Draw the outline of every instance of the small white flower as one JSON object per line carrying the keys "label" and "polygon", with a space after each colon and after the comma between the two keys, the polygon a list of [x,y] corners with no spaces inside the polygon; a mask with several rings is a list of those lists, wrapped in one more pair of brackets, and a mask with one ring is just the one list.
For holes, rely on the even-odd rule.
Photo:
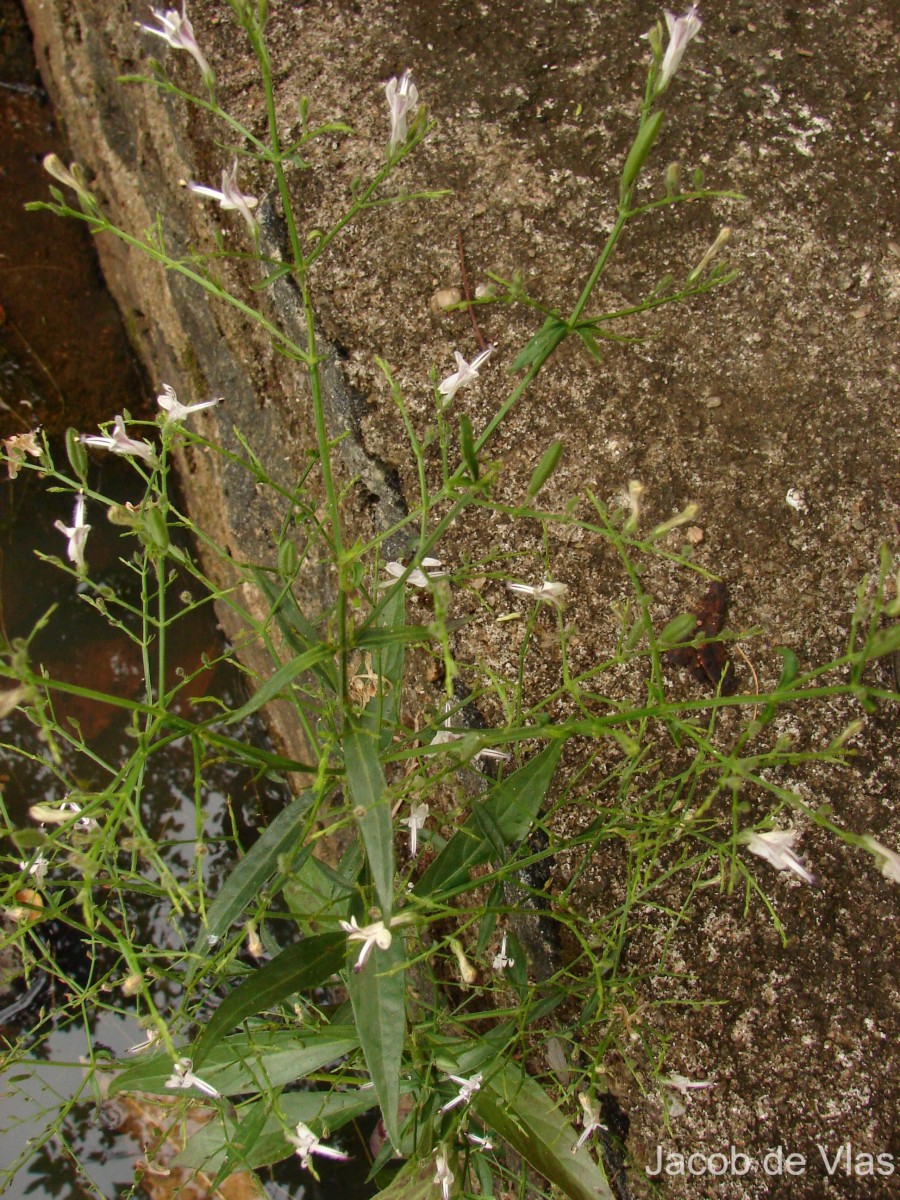
{"label": "small white flower", "polygon": [[584,1092],[579,1092],[578,1097],[582,1110],[581,1122],[583,1126],[583,1130],[572,1149],[572,1153],[576,1153],[585,1143],[596,1130],[604,1130],[608,1128],[600,1121],[599,1102],[593,1102],[588,1094]]}
{"label": "small white flower", "polygon": [[186,15],[186,6],[184,3],[181,14],[173,9],[162,11],[150,8],[154,19],[160,22],[161,28],[157,29],[152,26],[136,23],[139,28],[163,39],[174,49],[187,51],[194,59],[199,67],[205,82],[210,86],[214,80],[214,74],[197,41],[190,21]]}
{"label": "small white flower", "polygon": [[163,384],[163,393],[157,396],[157,404],[165,412],[164,422],[179,422],[185,419],[191,413],[215,406],[221,401],[220,397],[188,405],[185,405],[178,401],[176,392],[169,384]]}
{"label": "small white flower", "polygon": [[505,932],[502,937],[501,947],[499,952],[494,958],[492,964],[494,971],[500,971],[512,967],[516,961],[512,958],[507,956],[507,946],[508,936]]}
{"label": "small white flower", "polygon": [[687,46],[699,32],[702,25],[696,5],[692,5],[684,15],[677,18],[668,10],[664,13],[670,39],[661,66],[656,85],[657,95],[666,88],[678,70]]}
{"label": "small white flower", "polygon": [[251,210],[259,204],[256,197],[242,193],[237,184],[237,159],[235,159],[230,170],[222,169],[222,186],[220,190],[192,182],[187,183],[187,188],[197,194],[216,200],[223,210],[239,211],[253,232],[256,230],[257,222]]}
{"label": "small white flower", "polygon": [[863,840],[863,847],[876,858],[876,863],[884,877],[891,881],[900,883],[900,855],[870,835],[864,835]]}
{"label": "small white flower", "polygon": [[85,523],[84,517],[85,511],[85,498],[83,493],[79,492],[76,499],[72,526],[66,526],[62,520],[54,521],[54,527],[65,535],[67,539],[67,556],[74,565],[79,573],[84,573],[86,569],[85,556],[85,545],[91,526]]}
{"label": "small white flower", "polygon": [[215,1088],[194,1074],[192,1060],[188,1058],[179,1058],[174,1064],[173,1073],[165,1083],[165,1087],[171,1089],[187,1089],[194,1087],[209,1097],[219,1097],[219,1092]]}
{"label": "small white flower", "polygon": [[792,847],[798,835],[796,830],[790,828],[785,830],[775,829],[763,833],[749,832],[741,835],[740,838],[751,852],[764,858],[778,870],[791,870],[807,883],[814,883],[813,877],[794,852]]}
{"label": "small white flower", "polygon": [[447,1152],[441,1147],[435,1153],[436,1173],[432,1182],[441,1186],[442,1192],[442,1200],[449,1200],[451,1187],[454,1181],[454,1175],[450,1169],[447,1158]]}
{"label": "small white flower", "polygon": [[438,391],[449,402],[460,388],[475,380],[478,376],[480,367],[493,353],[494,347],[489,346],[475,357],[470,364],[458,351],[454,352],[457,366],[457,370],[452,374],[446,377],[439,385]]}
{"label": "small white flower", "polygon": [[527,596],[539,601],[546,601],[560,607],[568,591],[568,585],[557,581],[545,580],[540,586],[534,586],[516,582],[508,582],[506,586],[511,592]]}
{"label": "small white flower", "polygon": [[150,463],[154,463],[156,458],[154,449],[148,442],[131,438],[127,435],[123,417],[119,415],[114,418],[113,432],[109,435],[81,435],[80,441],[86,445],[109,450],[117,454],[138,457]]}
{"label": "small white flower", "polygon": [[439,1113],[444,1113],[460,1105],[467,1105],[479,1090],[483,1080],[483,1075],[479,1073],[468,1079],[450,1074],[448,1078],[459,1085],[459,1092],[455,1097],[440,1108]]}
{"label": "small white flower", "polygon": [[408,826],[410,837],[410,854],[413,858],[417,855],[418,831],[424,827],[429,814],[429,806],[425,804],[411,805],[410,815],[400,819],[400,823]]}
{"label": "small white flower", "polygon": [[128,1050],[128,1054],[138,1054],[150,1049],[155,1049],[162,1041],[162,1035],[158,1029],[152,1029],[148,1033],[144,1040],[131,1046]]}
{"label": "small white flower", "polygon": [[20,869],[27,872],[33,880],[36,887],[40,888],[43,883],[50,864],[48,859],[40,852],[30,864],[23,861],[19,863]]}
{"label": "small white flower", "polygon": [[389,949],[392,941],[392,933],[382,920],[362,927],[358,926],[355,916],[349,922],[342,920],[338,923],[348,935],[348,940],[352,942],[358,941],[363,943],[360,953],[354,968],[355,972],[361,971],[375,946],[383,950]]}
{"label": "small white flower", "polygon": [[477,1146],[484,1151],[489,1151],[493,1149],[493,1144],[490,1139],[467,1131],[466,1136],[467,1140],[473,1145]]}
{"label": "small white flower", "polygon": [[393,154],[397,147],[405,143],[407,136],[407,119],[414,114],[418,100],[418,93],[408,70],[398,79],[394,76],[385,86],[385,92],[389,107],[391,124],[388,154]]}
{"label": "small white flower", "polygon": [[312,1131],[303,1122],[299,1122],[296,1127],[295,1132],[287,1134],[287,1139],[295,1146],[295,1153],[299,1156],[301,1166],[315,1174],[311,1156],[316,1155],[334,1160],[347,1161],[350,1156],[346,1153],[324,1145]]}
{"label": "small white flower", "polygon": [[686,1077],[678,1073],[673,1073],[668,1076],[660,1078],[660,1082],[686,1096],[692,1090],[709,1088],[714,1086],[714,1081],[709,1080],[701,1081],[693,1081]]}
{"label": "small white flower", "polygon": [[[428,588],[433,579],[446,576],[449,572],[441,568],[441,561],[427,557],[422,559],[421,569],[417,568],[410,572],[405,582],[407,587]],[[404,574],[407,568],[402,563],[395,561],[385,562],[383,569],[391,578],[378,584],[379,590],[389,587]]]}
{"label": "small white flower", "polygon": [[13,435],[3,440],[2,444],[7,456],[7,467],[10,480],[14,480],[17,476],[26,456],[40,458],[42,454],[42,448],[37,440],[38,431],[34,430],[28,433]]}

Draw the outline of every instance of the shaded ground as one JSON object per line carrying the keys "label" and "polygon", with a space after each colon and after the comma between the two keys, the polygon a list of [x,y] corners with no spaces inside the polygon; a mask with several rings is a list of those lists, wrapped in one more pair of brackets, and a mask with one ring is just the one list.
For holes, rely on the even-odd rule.
{"label": "shaded ground", "polygon": [[[779,677],[778,644],[789,645],[805,665],[829,660],[844,650],[857,589],[885,543],[897,548],[896,321],[900,284],[891,4],[769,5],[753,0],[711,9],[674,87],[656,164],[703,165],[710,186],[739,188],[748,202],[693,206],[644,221],[611,264],[601,302],[611,310],[635,302],[666,272],[681,273],[697,262],[724,223],[735,230],[729,252],[742,275],[727,292],[647,320],[648,341],[610,348],[600,367],[568,344],[490,447],[504,467],[498,493],[517,501],[544,445],[562,436],[567,454],[543,497],[548,509],[591,491],[611,503],[633,477],[645,483],[648,526],[697,501],[703,535],[694,557],[730,584],[732,627],[764,631],[746,646],[765,687]],[[462,231],[472,283],[523,270],[531,293],[549,305],[571,306],[612,218],[617,177],[643,81],[641,33],[657,15],[652,4],[343,2],[274,7],[271,26],[283,113],[309,94],[316,117],[349,119],[359,137],[329,142],[295,184],[300,208],[323,226],[337,210],[350,177],[379,159],[386,135],[381,82],[408,67],[439,126],[421,154],[403,168],[405,186],[453,188],[453,196],[420,209],[386,210],[347,237],[317,279],[323,330],[346,350],[351,378],[368,400],[364,442],[416,493],[414,466],[373,354],[390,360],[420,432],[431,418],[430,372],[449,373],[455,348],[471,358],[477,349],[467,317],[433,312],[433,291],[460,283],[457,232]],[[897,1176],[864,1175],[865,1159],[829,1174],[819,1151],[900,1155],[896,1139],[898,987],[894,954],[899,892],[857,854],[810,827],[800,849],[818,877],[813,888],[759,863],[757,872],[788,935],[784,949],[763,906],[705,889],[668,949],[670,976],[647,986],[629,1065],[619,1053],[605,1061],[608,1084],[631,1119],[629,1185],[635,1197],[653,1194],[644,1171],[661,1153],[743,1149],[757,1164],[747,1176],[668,1178],[658,1184],[663,1197],[897,1196]],[[613,612],[629,591],[608,550],[588,537],[549,534],[545,567],[541,528],[497,522],[456,527],[439,549],[454,566],[497,551],[519,554],[518,575],[569,582],[572,669],[583,669],[607,653],[618,631]],[[800,772],[788,779],[808,803],[829,803],[839,824],[900,846],[895,708],[867,716],[850,769]],[[220,168],[201,120],[183,121],[168,142],[118,101],[102,107],[104,133],[120,162],[119,189],[171,175],[165,155],[179,154],[193,178],[215,180]],[[253,124],[260,118],[251,67],[220,6],[196,3],[191,13],[219,73],[222,99]],[[508,391],[506,370],[535,323],[523,310],[495,309],[482,316],[485,334],[499,349],[477,385],[456,399],[478,430]],[[92,28],[85,2],[78,33],[89,55],[131,70],[141,49],[129,22],[141,6],[105,5]],[[669,1038],[664,1070],[716,1084],[687,1098],[685,1113],[666,1124],[658,1088],[640,1048],[642,1019]],[[456,649],[510,679],[517,669],[517,627],[483,617]],[[820,748],[859,712],[831,703],[785,715],[778,730]],[[259,354],[245,364],[251,391],[273,409],[292,403],[283,362]],[[685,576],[659,567],[646,579],[660,623],[686,606]],[[616,861],[593,863],[578,899],[585,910],[601,912],[616,901]],[[652,972],[661,952],[661,934],[649,923],[629,949],[630,962]],[[764,1175],[763,1157],[778,1146],[808,1159],[799,1175]],[[559,662],[550,654],[527,664],[533,696],[557,685]],[[480,600],[500,609],[503,587],[488,582]],[[695,1008],[653,1008],[662,997],[700,1003]],[[806,512],[785,504],[789,487],[802,490]],[[190,80],[190,63],[169,59],[175,78]],[[189,374],[187,353],[172,344],[169,358]],[[602,804],[602,775],[588,785]],[[673,694],[692,685],[673,674]]]}

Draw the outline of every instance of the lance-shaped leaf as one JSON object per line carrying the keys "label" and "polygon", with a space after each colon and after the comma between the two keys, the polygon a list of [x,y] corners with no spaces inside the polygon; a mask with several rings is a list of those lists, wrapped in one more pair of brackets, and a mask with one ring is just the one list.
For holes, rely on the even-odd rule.
{"label": "lance-shaped leaf", "polygon": [[498,1071],[487,1074],[481,1088],[472,1100],[472,1108],[486,1125],[505,1141],[570,1200],[614,1200],[603,1170],[584,1147],[574,1150],[578,1135],[558,1107],[535,1081],[525,1074],[516,1063],[508,1063]]}
{"label": "lance-shaped leaf", "polygon": [[[329,1026],[320,1030],[306,1031],[284,1030],[256,1030],[224,1038],[207,1053],[203,1066],[202,1078],[222,1095],[239,1095],[256,1091],[266,1092],[304,1078],[311,1073],[359,1048],[359,1038],[354,1028],[349,1026]],[[110,1085],[109,1093],[145,1092],[157,1094],[172,1094],[165,1082],[172,1074],[172,1061],[168,1054],[158,1054],[134,1063],[117,1075]],[[178,1052],[194,1061],[194,1050],[190,1045]]]}
{"label": "lance-shaped leaf", "polygon": [[364,725],[355,722],[348,725],[342,744],[345,760],[350,797],[365,848],[370,871],[384,922],[388,923],[391,915],[393,895],[394,858],[391,813],[384,774],[379,757],[379,740],[375,733]]}
{"label": "lance-shaped leaf", "polygon": [[294,850],[301,835],[312,798],[312,793],[305,793],[298,797],[274,819],[249,851],[229,875],[208,912],[206,925],[196,940],[192,952],[194,959],[186,980],[186,986],[190,984],[208,957],[209,946],[227,933],[233,922],[239,918],[252,900],[276,870],[279,857]]}
{"label": "lance-shaped leaf", "polygon": [[442,892],[448,892],[466,882],[472,869],[498,855],[498,840],[505,846],[526,836],[540,809],[560,756],[564,742],[560,738],[552,742],[524,766],[495,786],[484,802],[473,802],[473,813],[454,835],[418,881],[414,889],[416,895],[433,897]]}
{"label": "lance-shaped leaf", "polygon": [[[381,1109],[386,1130],[393,1146],[399,1149],[400,1139],[398,1111],[400,1067],[405,1036],[405,1002],[406,974],[403,968],[405,949],[403,937],[395,931],[392,942],[387,950],[374,949],[362,969],[354,971],[351,966],[348,972],[349,990],[358,1034]],[[355,959],[355,943],[349,944],[350,959]]]}
{"label": "lance-shaped leaf", "polygon": [[346,938],[343,933],[335,932],[311,936],[286,948],[274,959],[256,971],[233,991],[226,998],[212,1014],[193,1048],[192,1059],[196,1071],[221,1038],[248,1017],[264,1012],[291,995],[320,986],[343,966],[346,953]]}
{"label": "lance-shaped leaf", "polygon": [[[190,1138],[184,1149],[175,1160],[174,1165],[203,1169],[209,1176],[219,1170],[225,1161],[228,1148],[250,1127],[255,1133],[251,1144],[242,1143],[234,1157],[253,1169],[280,1161],[290,1155],[294,1148],[285,1136],[286,1131],[301,1121],[322,1137],[327,1129],[329,1136],[344,1125],[374,1107],[372,1090],[350,1092],[293,1092],[281,1095],[277,1100],[280,1117],[272,1112],[273,1097],[266,1097],[238,1109],[237,1117],[228,1110],[220,1110],[211,1121]],[[265,1117],[260,1121],[260,1109]]]}

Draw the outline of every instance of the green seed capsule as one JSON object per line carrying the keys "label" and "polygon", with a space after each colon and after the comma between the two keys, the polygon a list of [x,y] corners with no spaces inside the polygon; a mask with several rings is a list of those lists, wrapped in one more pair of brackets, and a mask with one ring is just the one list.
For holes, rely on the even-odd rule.
{"label": "green seed capsule", "polygon": [[659,642],[661,646],[676,646],[692,639],[696,634],[698,623],[696,615],[692,613],[683,613],[673,619],[664,627],[659,636]]}
{"label": "green seed capsule", "polygon": [[463,414],[460,418],[460,441],[462,457],[473,480],[478,481],[480,474],[480,469],[475,449],[473,432],[471,422],[467,415]]}
{"label": "green seed capsule", "polygon": [[527,489],[527,497],[532,500],[539,492],[557,467],[563,452],[563,443],[557,440],[550,445],[543,455],[533,473]]}
{"label": "green seed capsule", "polygon": [[85,481],[88,468],[88,457],[87,452],[81,440],[78,431],[71,427],[66,430],[65,439],[66,451],[71,467],[80,480]]}
{"label": "green seed capsule", "polygon": [[283,580],[292,580],[296,574],[298,567],[298,557],[295,545],[292,541],[286,540],[279,545],[277,557],[277,566],[279,574]]}
{"label": "green seed capsule", "polygon": [[153,544],[161,551],[165,552],[169,546],[169,533],[165,516],[157,507],[149,507],[143,513],[144,526]]}

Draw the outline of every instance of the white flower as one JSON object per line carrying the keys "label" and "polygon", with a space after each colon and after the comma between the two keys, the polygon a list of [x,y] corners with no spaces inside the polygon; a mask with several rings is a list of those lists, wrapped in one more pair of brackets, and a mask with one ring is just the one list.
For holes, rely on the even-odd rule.
{"label": "white flower", "polygon": [[221,1094],[212,1086],[194,1074],[192,1060],[188,1058],[179,1058],[174,1064],[173,1073],[165,1083],[165,1087],[171,1089],[186,1089],[194,1087],[206,1095],[212,1097],[217,1097]]}
{"label": "white flower", "polygon": [[514,593],[528,596],[538,601],[546,601],[560,607],[563,600],[568,591],[568,585],[557,581],[545,580],[540,586],[533,586],[517,582],[507,582],[507,588]]}
{"label": "white flower", "polygon": [[85,555],[85,545],[91,526],[85,523],[84,517],[85,511],[85,499],[83,493],[79,492],[76,499],[72,526],[66,526],[62,520],[56,520],[53,526],[67,537],[67,556],[80,574],[86,570]]}
{"label": "white flower", "polygon": [[494,957],[492,965],[495,971],[503,970],[513,966],[516,961],[512,958],[507,956],[507,947],[508,935],[504,933],[502,939],[500,950],[498,954]]}
{"label": "white flower", "polygon": [[407,137],[407,118],[413,115],[418,101],[418,93],[408,70],[398,79],[394,76],[385,86],[385,93],[389,105],[391,125],[388,153],[393,154],[397,147],[403,144]]}
{"label": "white flower", "polygon": [[583,1111],[581,1118],[583,1130],[572,1149],[572,1153],[576,1153],[596,1130],[607,1130],[606,1126],[601,1122],[599,1114],[599,1103],[591,1101],[590,1096],[584,1092],[579,1092],[578,1099]]}
{"label": "white flower", "polygon": [[186,4],[183,4],[181,15],[174,8],[163,12],[151,7],[151,12],[155,20],[160,21],[161,28],[157,29],[152,26],[136,23],[139,28],[163,39],[173,48],[187,51],[194,59],[199,67],[205,82],[211,86],[214,80],[214,74],[197,41],[190,21],[186,15]]}
{"label": "white flower", "polygon": [[410,857],[415,857],[417,852],[418,832],[424,826],[429,814],[429,806],[425,804],[411,805],[410,816],[400,819],[400,823],[408,826],[410,837]]}
{"label": "white flower", "polygon": [[479,1073],[469,1079],[451,1074],[448,1078],[459,1085],[459,1092],[455,1097],[440,1108],[439,1112],[442,1114],[459,1105],[467,1105],[479,1090],[484,1076]]}
{"label": "white flower", "polygon": [[656,85],[657,95],[666,88],[678,70],[685,51],[692,39],[699,33],[702,23],[696,6],[692,5],[684,15],[677,18],[669,11],[664,12],[670,39],[661,66]]}
{"label": "white flower", "polygon": [[[445,717],[430,744],[437,745],[459,740],[465,737],[464,733],[455,731],[450,727],[451,715],[453,707],[452,703],[448,701],[444,706],[443,710]],[[484,747],[472,756],[472,762],[477,762],[482,759],[493,759],[507,761],[513,756],[509,753],[493,747]]]}
{"label": "white flower", "polygon": [[[407,587],[425,588],[429,587],[433,579],[445,576],[449,573],[441,568],[441,561],[427,557],[422,559],[422,569],[417,568],[410,573],[405,582]],[[379,590],[389,587],[404,574],[407,569],[402,563],[395,561],[385,562],[383,569],[391,578],[378,584]]]}
{"label": "white flower", "polygon": [[133,1054],[138,1054],[150,1049],[155,1049],[162,1041],[162,1035],[158,1029],[152,1029],[148,1033],[144,1040],[135,1044],[128,1049],[128,1053]]}
{"label": "white flower", "polygon": [[156,458],[154,449],[148,442],[131,438],[127,435],[123,417],[119,415],[114,418],[113,432],[109,435],[81,435],[80,441],[86,445],[109,450],[117,454],[138,457],[150,463],[154,463]]}
{"label": "white flower", "polygon": [[750,832],[742,834],[740,838],[751,852],[764,858],[778,870],[791,870],[807,883],[814,883],[813,877],[797,857],[792,848],[798,835],[795,829],[790,828],[785,830],[775,829],[764,833]]}
{"label": "white flower", "polygon": [[34,430],[28,433],[13,435],[3,440],[2,444],[7,454],[7,466],[9,477],[12,480],[16,478],[27,454],[38,459],[42,456],[42,449],[37,440],[38,431]]}
{"label": "white flower", "polygon": [[494,346],[489,346],[476,356],[470,365],[458,351],[454,352],[457,366],[457,370],[442,381],[438,389],[441,395],[449,402],[458,390],[478,377],[480,366],[493,354]]}
{"label": "white flower", "polygon": [[383,950],[389,949],[392,941],[392,933],[382,920],[359,928],[354,916],[349,922],[342,920],[338,923],[348,935],[348,940],[352,942],[357,941],[364,943],[354,968],[355,972],[361,971],[375,946]]}
{"label": "white flower", "polygon": [[300,1158],[301,1166],[315,1174],[311,1156],[315,1154],[328,1159],[347,1161],[350,1156],[343,1152],[322,1144],[316,1135],[303,1122],[299,1122],[294,1133],[288,1133],[287,1138],[295,1147],[295,1152]]}
{"label": "white flower", "polygon": [[692,1090],[709,1088],[714,1086],[714,1082],[709,1080],[703,1081],[693,1081],[678,1073],[673,1073],[668,1076],[660,1078],[660,1082],[684,1095]]}
{"label": "white flower", "polygon": [[50,864],[48,859],[40,852],[30,864],[23,861],[19,863],[20,869],[27,872],[34,881],[36,887],[40,888],[43,883]]}
{"label": "white flower", "polygon": [[467,1131],[466,1136],[467,1140],[473,1145],[477,1146],[484,1151],[489,1151],[493,1149],[493,1144],[490,1139]]}
{"label": "white flower", "polygon": [[242,193],[237,184],[237,159],[235,159],[230,171],[222,169],[222,186],[220,190],[192,182],[187,183],[189,190],[217,201],[222,209],[239,211],[252,230],[255,231],[257,223],[251,209],[258,205],[257,197]]}
{"label": "white flower", "polygon": [[900,883],[900,855],[871,836],[866,834],[862,840],[864,848],[875,857],[878,866],[882,874],[890,881]]}
{"label": "white flower", "polygon": [[436,1173],[432,1182],[441,1186],[442,1192],[442,1200],[449,1200],[451,1187],[454,1181],[454,1176],[448,1164],[446,1151],[442,1147],[435,1152]]}
{"label": "white flower", "polygon": [[169,384],[163,384],[163,393],[157,396],[157,405],[164,410],[166,422],[178,422],[183,420],[191,413],[217,405],[221,401],[220,397],[188,405],[185,405],[178,401],[176,392]]}

